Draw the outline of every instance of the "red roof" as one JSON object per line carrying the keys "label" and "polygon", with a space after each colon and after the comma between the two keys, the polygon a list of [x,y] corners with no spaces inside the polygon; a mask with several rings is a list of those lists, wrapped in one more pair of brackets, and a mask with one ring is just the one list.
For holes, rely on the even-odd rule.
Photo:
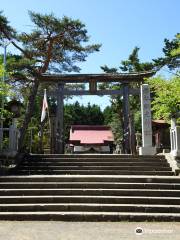
{"label": "red roof", "polygon": [[70,143],[74,144],[83,145],[108,145],[108,144],[113,142],[114,141],[114,137],[111,128],[107,126],[91,125],[74,125],[71,127],[70,134]]}

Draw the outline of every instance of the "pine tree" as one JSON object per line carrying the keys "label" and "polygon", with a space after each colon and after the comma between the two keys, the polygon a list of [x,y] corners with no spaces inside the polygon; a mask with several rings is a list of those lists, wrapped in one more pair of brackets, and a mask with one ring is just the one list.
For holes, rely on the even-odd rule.
{"label": "pine tree", "polygon": [[180,33],[176,34],[175,38],[171,40],[168,39],[164,39],[164,45],[163,50],[164,56],[153,60],[156,66],[157,66],[160,68],[166,66],[171,70],[177,70],[178,72],[180,65]]}
{"label": "pine tree", "polygon": [[25,133],[33,113],[36,97],[40,83],[39,80],[42,74],[49,72],[62,72],[81,71],[77,64],[79,62],[85,61],[87,56],[95,51],[99,51],[100,44],[86,45],[89,40],[88,34],[84,24],[79,20],[74,20],[65,16],[60,19],[51,14],[41,14],[29,11],[29,15],[33,24],[33,28],[31,32],[23,32],[19,34],[14,28],[12,28],[6,17],[0,11],[0,40],[6,40],[11,41],[11,43],[20,53],[16,58],[16,60],[13,64],[13,72],[12,76],[15,81],[23,80],[27,83],[30,90],[26,112],[23,124],[20,133],[19,147],[22,148],[25,136]]}

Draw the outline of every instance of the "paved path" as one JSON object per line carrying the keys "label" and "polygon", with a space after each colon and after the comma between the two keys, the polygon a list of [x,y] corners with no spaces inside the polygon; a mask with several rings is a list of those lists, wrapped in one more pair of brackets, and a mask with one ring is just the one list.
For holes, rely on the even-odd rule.
{"label": "paved path", "polygon": [[[50,221],[46,222],[34,221],[35,222],[27,221],[21,222],[11,221],[0,221],[0,240],[107,240],[134,240],[138,239],[149,240],[156,240],[160,239],[173,240],[180,240],[180,222],[177,223],[173,222],[162,223],[156,222],[151,223],[145,222],[80,222],[64,222]],[[141,235],[137,235],[134,230],[138,227],[142,228],[143,233]]]}

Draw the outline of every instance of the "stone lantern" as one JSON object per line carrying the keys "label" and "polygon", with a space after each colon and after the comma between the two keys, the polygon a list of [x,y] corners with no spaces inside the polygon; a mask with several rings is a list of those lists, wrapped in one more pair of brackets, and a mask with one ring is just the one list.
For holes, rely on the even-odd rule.
{"label": "stone lantern", "polygon": [[19,130],[17,129],[16,122],[16,118],[20,117],[21,113],[21,111],[22,103],[14,99],[8,103],[7,109],[13,114],[12,118],[12,124],[9,128],[9,154],[12,154],[10,155],[15,156],[18,150],[18,146]]}

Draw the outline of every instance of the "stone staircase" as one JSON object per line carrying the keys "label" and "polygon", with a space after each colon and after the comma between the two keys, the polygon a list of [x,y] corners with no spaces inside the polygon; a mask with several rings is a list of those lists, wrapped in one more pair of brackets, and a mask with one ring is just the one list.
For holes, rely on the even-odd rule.
{"label": "stone staircase", "polygon": [[22,163],[7,176],[0,176],[0,220],[50,220],[73,221],[149,221],[153,220],[162,221],[180,221],[180,177],[174,175],[164,156],[157,156],[135,157],[128,155],[51,155],[32,155],[24,160]]}
{"label": "stone staircase", "polygon": [[45,174],[52,175],[56,174],[61,175],[59,174],[98,175],[159,175],[174,175],[167,161],[164,156],[160,156],[134,157],[130,155],[114,155],[110,154],[102,155],[103,154],[96,155],[92,154],[92,155],[54,155],[47,154],[45,155],[33,155],[26,159],[21,164],[13,173],[20,175],[34,175]]}

